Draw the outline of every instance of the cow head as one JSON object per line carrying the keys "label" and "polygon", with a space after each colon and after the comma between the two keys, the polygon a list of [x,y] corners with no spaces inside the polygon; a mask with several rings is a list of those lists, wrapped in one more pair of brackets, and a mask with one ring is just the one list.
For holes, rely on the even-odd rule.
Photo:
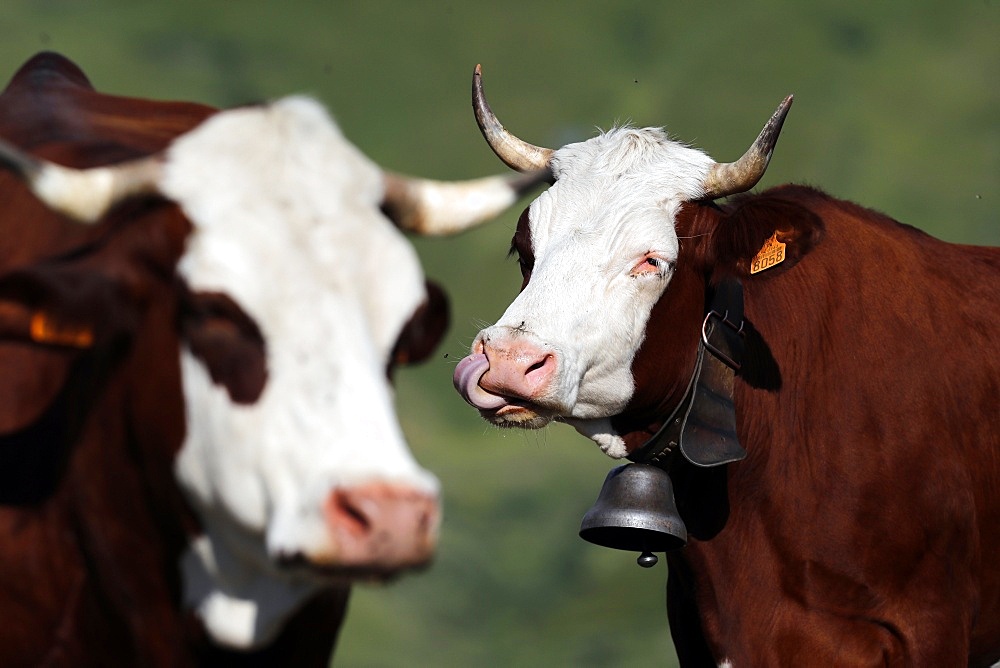
{"label": "cow head", "polygon": [[[555,183],[522,213],[510,250],[518,258],[523,278],[522,290],[496,324],[481,331],[472,344],[472,354],[459,362],[454,379],[457,390],[492,423],[501,427],[539,428],[554,420],[566,422],[598,443],[607,454],[621,458],[638,444],[627,438],[646,427],[640,422],[655,420],[657,405],[669,402],[670,387],[655,396],[647,396],[649,384],[638,379],[657,373],[660,384],[674,383],[682,394],[694,363],[697,329],[703,315],[705,276],[720,271],[742,275],[765,240],[775,232],[764,215],[754,222],[749,215],[725,212],[711,200],[751,189],[764,173],[792,97],[784,100],[746,154],[735,163],[718,163],[701,151],[672,140],[659,128],[618,127],[589,140],[553,150],[528,144],[506,131],[486,104],[478,66],[473,81],[473,103],[482,132],[497,155],[515,170],[551,169]],[[649,330],[668,331],[689,329],[675,339],[670,355],[642,349]],[[667,368],[670,364],[687,364],[687,370]],[[702,290],[686,289],[702,282]]]}
{"label": "cow head", "polygon": [[[416,253],[386,213],[405,228],[431,234],[453,232],[503,211],[532,180],[491,178],[451,185],[385,173],[349,143],[319,105],[306,98],[288,98],[274,103],[217,113],[151,158],[86,170],[70,169],[36,159],[4,144],[0,161],[24,178],[36,196],[55,210],[79,220],[100,222],[121,200],[141,195],[176,203],[190,224],[173,276],[186,433],[174,463],[175,474],[203,528],[183,559],[185,597],[217,641],[244,649],[265,643],[279,630],[284,619],[319,589],[360,579],[380,579],[428,563],[434,551],[440,519],[437,481],[410,453],[394,412],[389,375],[394,364],[421,360],[434,348],[447,323],[443,293],[426,285]],[[57,272],[18,278],[36,287],[21,291],[10,276],[0,297],[0,334],[50,346],[85,349],[112,332],[129,332],[104,316],[121,309],[87,308],[118,298],[139,310],[148,296],[129,273],[99,262],[93,289]],[[157,271],[174,272],[170,263]]]}

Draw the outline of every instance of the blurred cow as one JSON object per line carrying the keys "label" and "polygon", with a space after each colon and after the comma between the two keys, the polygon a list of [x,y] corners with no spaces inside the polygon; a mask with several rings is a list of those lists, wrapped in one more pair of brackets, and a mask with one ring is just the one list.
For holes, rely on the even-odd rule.
{"label": "blurred cow", "polygon": [[434,552],[440,520],[438,481],[411,456],[395,415],[389,376],[394,365],[425,359],[448,326],[445,295],[424,279],[416,254],[395,225],[430,234],[456,231],[501,212],[536,178],[442,183],[387,174],[349,143],[317,102],[302,97],[220,112],[201,105],[122,98],[97,93],[74,63],[48,52],[25,63],[0,97],[1,162],[15,175],[0,175],[0,610],[0,655],[5,665],[326,665],[353,581],[381,580],[428,563]]}

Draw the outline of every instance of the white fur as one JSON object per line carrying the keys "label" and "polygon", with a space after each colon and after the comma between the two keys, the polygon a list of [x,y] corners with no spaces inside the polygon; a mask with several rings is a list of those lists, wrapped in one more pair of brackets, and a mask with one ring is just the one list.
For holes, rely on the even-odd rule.
{"label": "white fur", "polygon": [[177,478],[202,517],[207,534],[185,557],[185,596],[218,641],[246,649],[271,639],[285,617],[323,582],[309,576],[276,571],[270,559],[283,555],[336,556],[320,512],[324,500],[336,485],[377,479],[403,482],[435,494],[439,484],[410,455],[394,413],[392,391],[384,375],[389,353],[403,325],[425,296],[422,272],[413,248],[378,210],[383,188],[380,170],[350,144],[316,101],[290,97],[270,105],[222,112],[175,142],[168,152],[162,189],[179,204],[196,226],[178,270],[194,290],[223,291],[258,323],[266,340],[268,380],[260,399],[252,405],[234,405],[224,388],[214,385],[200,361],[184,350],[182,364],[188,433],[176,463]]}
{"label": "white fur", "polygon": [[629,454],[623,438],[615,432],[611,424],[611,420],[606,418],[585,420],[577,420],[570,418],[564,418],[560,420],[574,427],[581,435],[586,436],[596,443],[605,454],[614,459],[623,459]]}
{"label": "white fur", "polygon": [[[531,280],[494,326],[479,333],[492,341],[514,336],[527,336],[558,356],[557,376],[545,398],[546,406],[556,406],[557,418],[574,426],[614,458],[624,456],[624,441],[612,430],[608,419],[623,409],[635,390],[630,365],[642,342],[649,313],[673,275],[669,267],[677,259],[679,244],[674,224],[681,203],[703,196],[703,181],[714,161],[702,152],[669,140],[661,129],[621,127],[581,143],[567,145],[555,152],[552,165],[557,182],[530,205],[530,226],[535,262]],[[633,275],[636,266],[650,252],[665,261],[664,271]]]}
{"label": "white fur", "polygon": [[[254,644],[251,640],[272,638],[279,632],[286,618],[297,610],[322,584],[300,572],[274,568],[269,561],[260,541],[248,533],[231,540],[210,539],[207,535],[197,538],[183,558],[181,566],[185,585],[185,603],[207,622],[215,640],[221,644],[237,647],[248,647]],[[240,554],[233,553],[230,541],[239,546]],[[217,536],[225,528],[221,527],[212,534]]]}

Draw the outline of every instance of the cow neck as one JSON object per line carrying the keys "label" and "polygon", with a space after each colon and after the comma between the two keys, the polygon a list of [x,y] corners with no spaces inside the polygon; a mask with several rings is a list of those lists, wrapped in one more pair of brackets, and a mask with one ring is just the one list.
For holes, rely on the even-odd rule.
{"label": "cow neck", "polygon": [[707,287],[706,309],[693,372],[683,398],[653,437],[627,456],[632,462],[653,464],[668,470],[678,449],[690,463],[700,467],[718,466],[743,459],[746,454],[737,437],[733,395],[736,373],[740,370],[744,349],[744,306],[742,282],[730,277],[714,287]]}

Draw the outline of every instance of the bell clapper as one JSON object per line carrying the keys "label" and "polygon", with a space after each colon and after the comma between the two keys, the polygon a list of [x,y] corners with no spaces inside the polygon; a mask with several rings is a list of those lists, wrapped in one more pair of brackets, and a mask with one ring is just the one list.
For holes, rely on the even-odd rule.
{"label": "bell clapper", "polygon": [[658,561],[658,557],[654,554],[645,550],[637,559],[637,564],[644,568],[650,568],[656,565]]}

